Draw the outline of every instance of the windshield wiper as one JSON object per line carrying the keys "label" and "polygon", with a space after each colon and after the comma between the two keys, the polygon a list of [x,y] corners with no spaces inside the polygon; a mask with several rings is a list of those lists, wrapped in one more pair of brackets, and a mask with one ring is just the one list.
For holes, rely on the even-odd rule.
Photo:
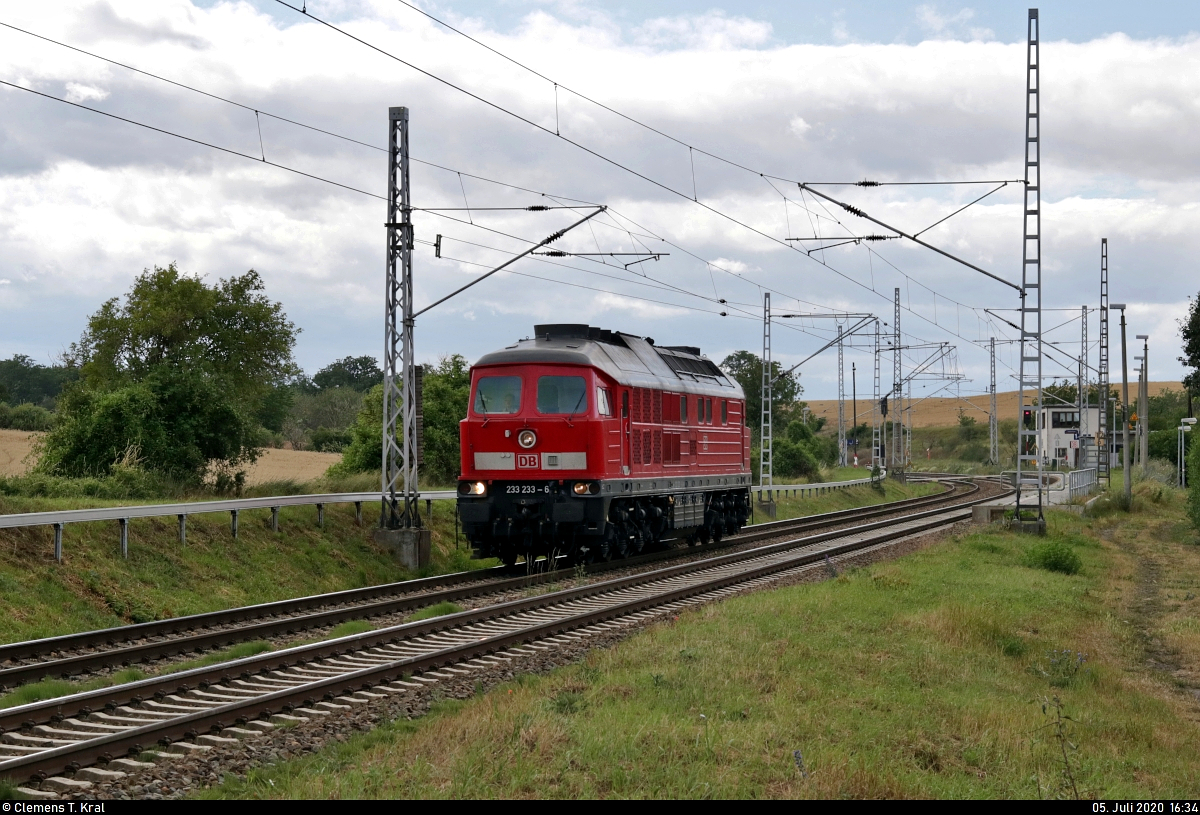
{"label": "windshield wiper", "polygon": [[571,421],[582,403],[584,402],[586,395],[586,386],[580,395],[579,399],[566,420],[569,426],[574,427]]}

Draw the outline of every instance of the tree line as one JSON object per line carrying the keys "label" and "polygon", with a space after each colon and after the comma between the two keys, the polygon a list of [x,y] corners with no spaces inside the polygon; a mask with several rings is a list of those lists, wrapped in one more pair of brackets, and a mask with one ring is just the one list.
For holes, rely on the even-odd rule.
{"label": "tree line", "polygon": [[[373,356],[348,356],[326,365],[310,378],[296,364],[292,352],[301,329],[290,322],[280,303],[268,298],[262,278],[254,270],[209,284],[170,265],[143,271],[123,298],[111,298],[89,317],[84,332],[55,365],[41,365],[21,354],[0,363],[0,425],[47,432],[38,440],[36,472],[70,478],[103,477],[132,468],[161,475],[178,483],[236,492],[244,483],[245,471],[265,447],[282,445],[343,454],[331,475],[379,470],[381,457],[382,371]],[[458,421],[466,416],[469,393],[469,365],[461,355],[449,355],[424,370],[423,482],[434,484],[452,483],[459,470]],[[838,459],[837,441],[824,420],[807,413],[799,378],[773,361],[774,472],[779,477],[812,476]],[[763,360],[750,351],[736,351],[719,366],[745,391],[746,416],[757,461]],[[1151,397],[1151,455],[1174,459],[1174,427],[1190,408],[1188,390]],[[1184,383],[1189,390],[1200,385],[1200,300],[1193,300],[1181,329],[1184,364],[1193,369]],[[1064,382],[1047,389],[1063,400],[1074,401],[1074,386]],[[849,430],[849,438],[870,434],[864,425]]]}

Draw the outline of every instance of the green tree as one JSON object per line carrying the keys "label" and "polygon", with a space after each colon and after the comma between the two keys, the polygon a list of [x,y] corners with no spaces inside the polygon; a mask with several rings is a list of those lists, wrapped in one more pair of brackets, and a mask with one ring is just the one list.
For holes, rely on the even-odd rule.
{"label": "green tree", "polygon": [[17,354],[8,360],[0,361],[0,400],[12,404],[31,403],[46,408],[52,408],[55,400],[65,386],[78,377],[78,369],[66,365],[46,366],[40,365],[27,355]]}
{"label": "green tree", "polygon": [[312,383],[321,390],[336,387],[345,387],[361,392],[365,392],[383,381],[383,373],[376,359],[370,356],[350,357],[349,356],[323,367],[312,379]]}
{"label": "green tree", "polygon": [[90,318],[82,338],[71,346],[67,358],[79,366],[84,386],[95,390],[112,390],[143,379],[158,366],[188,369],[201,374],[249,413],[257,413],[269,392],[288,382],[298,371],[291,355],[299,329],[287,319],[280,304],[267,298],[261,278],[254,270],[207,286],[201,279],[182,274],[173,263],[165,268],[157,267],[139,274],[124,301],[112,297]]}
{"label": "green tree", "polygon": [[[763,365],[762,358],[748,351],[737,351],[724,358],[720,367],[741,385],[745,395],[746,407],[745,418],[756,444],[759,436],[762,412],[762,385]],[[777,377],[772,387],[772,421],[774,426],[783,427],[794,417],[798,417],[805,403],[799,400],[804,391],[794,371],[784,374],[780,364],[772,361],[773,376]]]}
{"label": "green tree", "polygon": [[426,368],[423,383],[423,443],[424,447],[422,484],[449,484],[454,482],[461,473],[459,422],[467,416],[470,385],[470,370],[466,359],[459,354],[441,357],[437,365]]}
{"label": "green tree", "polygon": [[280,414],[279,392],[297,370],[290,354],[298,331],[286,317],[280,304],[268,300],[260,277],[254,271],[210,285],[182,274],[172,265],[143,272],[135,280],[124,302],[113,297],[91,316],[80,340],[72,345],[67,359],[80,370],[80,379],[60,396],[58,421],[43,440],[39,467],[42,471],[70,476],[106,475],[116,463],[136,461],[142,466],[187,481],[199,481],[216,470],[240,483],[239,468],[256,458],[255,439],[258,424]]}
{"label": "green tree", "polygon": [[1189,298],[1189,310],[1187,316],[1179,322],[1180,332],[1183,343],[1183,355],[1177,359],[1192,371],[1184,378],[1183,383],[1187,391],[1192,394],[1200,393],[1200,294],[1195,298]]}

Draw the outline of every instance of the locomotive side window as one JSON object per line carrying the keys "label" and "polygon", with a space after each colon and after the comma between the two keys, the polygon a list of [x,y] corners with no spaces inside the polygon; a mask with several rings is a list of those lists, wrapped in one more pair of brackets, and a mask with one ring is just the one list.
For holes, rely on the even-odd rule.
{"label": "locomotive side window", "polygon": [[688,404],[686,396],[680,396],[680,422],[686,425],[688,422]]}
{"label": "locomotive side window", "polygon": [[622,418],[627,418],[629,415],[629,392],[625,390],[622,394]]}
{"label": "locomotive side window", "polygon": [[713,422],[713,407],[711,398],[705,400],[706,414],[706,423],[711,425]]}
{"label": "locomotive side window", "polygon": [[721,425],[728,425],[728,404],[727,400],[722,399],[721,402]]}
{"label": "locomotive side window", "polygon": [[608,389],[599,386],[596,388],[597,408],[598,415],[603,416],[612,416],[613,414]]}
{"label": "locomotive side window", "polygon": [[479,415],[500,414],[515,414],[519,412],[521,403],[521,378],[517,376],[488,376],[478,379],[474,404],[474,412]]}
{"label": "locomotive side window", "polygon": [[537,393],[537,411],[542,414],[579,414],[587,411],[586,386],[584,378],[580,376],[542,376],[538,378]]}

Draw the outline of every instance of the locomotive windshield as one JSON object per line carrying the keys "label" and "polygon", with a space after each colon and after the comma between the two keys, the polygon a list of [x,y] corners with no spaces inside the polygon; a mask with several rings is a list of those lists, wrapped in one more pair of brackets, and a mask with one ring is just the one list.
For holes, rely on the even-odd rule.
{"label": "locomotive windshield", "polygon": [[517,376],[492,376],[480,378],[477,383],[474,410],[476,414],[484,415],[491,414],[515,414],[519,412],[521,401],[521,378]]}
{"label": "locomotive windshield", "polygon": [[538,378],[537,409],[540,414],[579,414],[587,412],[586,387],[584,378],[579,376],[543,376]]}

